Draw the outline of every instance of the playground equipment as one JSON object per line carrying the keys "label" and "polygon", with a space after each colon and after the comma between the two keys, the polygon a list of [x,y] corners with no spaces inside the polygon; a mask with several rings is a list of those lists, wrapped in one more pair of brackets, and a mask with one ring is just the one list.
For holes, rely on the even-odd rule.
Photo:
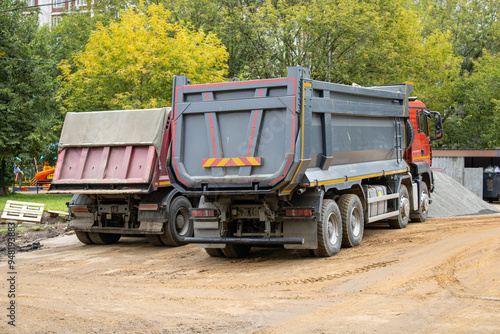
{"label": "playground equipment", "polygon": [[50,166],[48,161],[45,162],[42,171],[38,172],[38,171],[41,166],[37,164],[36,160],[34,160],[36,164],[32,165],[14,166],[14,173],[16,174],[15,183],[13,184],[12,191],[16,192],[21,191],[37,191],[41,188],[47,190],[52,181],[55,168],[54,166]]}

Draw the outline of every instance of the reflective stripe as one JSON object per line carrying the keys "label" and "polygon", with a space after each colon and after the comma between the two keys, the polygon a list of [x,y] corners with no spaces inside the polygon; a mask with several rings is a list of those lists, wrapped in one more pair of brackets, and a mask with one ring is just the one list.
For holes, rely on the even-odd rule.
{"label": "reflective stripe", "polygon": [[207,168],[210,167],[230,167],[253,166],[260,166],[262,163],[262,157],[240,157],[238,158],[217,158],[203,159],[202,166]]}

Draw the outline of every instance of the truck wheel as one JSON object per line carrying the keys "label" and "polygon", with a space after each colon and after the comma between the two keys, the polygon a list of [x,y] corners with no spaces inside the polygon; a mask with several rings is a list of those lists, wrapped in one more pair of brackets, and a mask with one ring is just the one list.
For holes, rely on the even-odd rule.
{"label": "truck wheel", "polygon": [[160,236],[156,234],[145,234],[146,238],[150,245],[155,246],[164,246],[164,245],[161,240]]}
{"label": "truck wheel", "polygon": [[309,257],[314,257],[315,255],[313,250],[307,249],[300,249],[296,251],[298,253],[300,257],[308,258]]}
{"label": "truck wheel", "polygon": [[412,146],[415,136],[415,131],[411,122],[409,118],[407,118],[405,122],[406,134],[406,141],[405,146],[406,144],[406,150],[407,150]]}
{"label": "truck wheel", "polygon": [[205,252],[210,256],[213,257],[225,257],[224,253],[221,248],[204,248]]}
{"label": "truck wheel", "polygon": [[402,229],[406,227],[409,221],[410,209],[410,205],[409,194],[407,189],[405,185],[401,184],[399,191],[400,196],[399,199],[400,206],[398,215],[396,219],[389,219],[389,226],[394,229]]}
{"label": "truck wheel", "polygon": [[107,233],[92,232],[88,232],[89,235],[91,240],[96,244],[100,245],[113,244],[117,242],[121,238],[121,234]]}
{"label": "truck wheel", "polygon": [[91,239],[88,232],[80,231],[75,231],[75,233],[79,241],[85,244],[89,245],[94,243]]}
{"label": "truck wheel", "polygon": [[225,248],[222,249],[223,254],[227,257],[230,258],[239,258],[246,257],[249,253],[251,248],[252,247],[248,245],[234,244],[227,244]]}
{"label": "truck wheel", "polygon": [[192,220],[189,216],[189,209],[191,208],[191,204],[187,198],[180,196],[182,197],[176,197],[171,203],[168,215],[168,221],[164,227],[164,233],[160,235],[161,241],[168,246],[179,246],[184,245],[183,239],[186,237],[192,237],[194,229]]}
{"label": "truck wheel", "polygon": [[419,207],[418,212],[411,214],[410,217],[412,222],[425,222],[427,218],[428,214],[429,204],[429,193],[428,188],[425,182],[421,182],[420,202],[421,202]]}
{"label": "truck wheel", "polygon": [[351,247],[358,246],[361,242],[363,236],[364,228],[363,208],[359,197],[353,194],[347,194],[340,197],[338,204],[340,210],[342,222],[342,247]]}
{"label": "truck wheel", "polygon": [[339,209],[335,201],[327,199],[324,199],[322,207],[322,219],[317,224],[317,230],[318,248],[314,250],[314,254],[319,257],[327,257],[335,255],[340,251],[342,240],[342,221]]}

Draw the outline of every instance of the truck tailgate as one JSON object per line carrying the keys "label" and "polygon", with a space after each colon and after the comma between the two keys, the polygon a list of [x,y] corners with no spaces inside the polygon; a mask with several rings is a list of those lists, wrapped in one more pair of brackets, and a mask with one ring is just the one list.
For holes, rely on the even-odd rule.
{"label": "truck tailgate", "polygon": [[300,94],[299,89],[299,70],[285,78],[200,85],[188,85],[186,77],[175,77],[174,83],[173,131],[170,167],[176,176],[176,183],[186,191],[229,191],[233,190],[266,191],[273,188],[285,178],[290,169],[294,167],[293,161],[296,143],[298,110]]}
{"label": "truck tailgate", "polygon": [[54,192],[83,193],[134,193],[148,191],[158,164],[168,113],[167,108],[140,110],[94,112],[84,113],[68,113],[64,123],[60,141],[60,150],[58,162],[50,190]]}

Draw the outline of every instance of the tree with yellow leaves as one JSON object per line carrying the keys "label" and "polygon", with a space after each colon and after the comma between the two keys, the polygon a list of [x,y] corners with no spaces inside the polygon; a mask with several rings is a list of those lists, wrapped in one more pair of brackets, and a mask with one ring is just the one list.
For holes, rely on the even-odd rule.
{"label": "tree with yellow leaves", "polygon": [[201,31],[193,31],[177,23],[172,23],[170,12],[160,5],[152,5],[147,8],[141,7],[127,10],[119,20],[106,27],[98,25],[96,30],[92,33],[84,50],[76,54],[73,60],[74,66],[64,63],[60,66],[63,72],[60,97],[63,101],[65,111],[81,111],[148,108],[167,106],[171,104],[172,84],[173,75],[184,75],[189,77],[192,83],[221,82],[227,74],[227,64],[228,54],[225,47],[214,34]]}

